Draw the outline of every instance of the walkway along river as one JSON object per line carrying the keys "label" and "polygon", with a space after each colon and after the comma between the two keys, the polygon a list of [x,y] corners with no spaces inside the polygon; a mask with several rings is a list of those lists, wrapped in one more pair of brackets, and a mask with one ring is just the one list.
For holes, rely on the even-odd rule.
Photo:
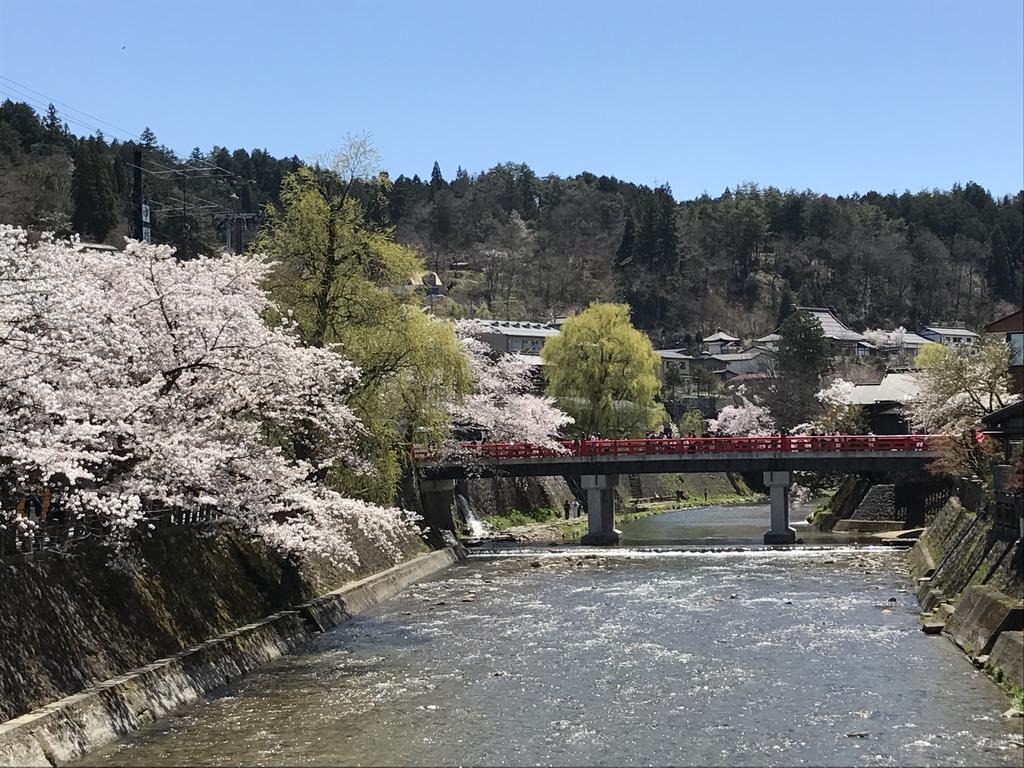
{"label": "walkway along river", "polygon": [[785,550],[616,549],[512,550],[477,556],[319,639],[308,652],[273,664],[227,690],[89,757],[84,764],[181,765],[417,764],[560,765],[684,764],[703,765],[1021,765],[1020,722],[1000,718],[1008,700],[946,640],[921,634],[900,552],[878,548],[797,548]]}

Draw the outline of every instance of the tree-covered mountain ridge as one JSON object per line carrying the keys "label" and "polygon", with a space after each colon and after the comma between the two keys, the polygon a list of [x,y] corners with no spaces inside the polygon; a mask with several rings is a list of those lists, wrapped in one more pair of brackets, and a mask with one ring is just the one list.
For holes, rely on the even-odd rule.
{"label": "tree-covered mountain ridge", "polygon": [[[392,174],[387,185],[353,185],[374,225],[393,229],[397,240],[414,248],[430,271],[438,272],[444,289],[428,299],[436,314],[542,320],[577,312],[593,301],[621,301],[631,305],[633,321],[660,346],[682,347],[719,328],[747,338],[773,331],[780,315],[791,305],[830,306],[852,328],[917,327],[927,324],[965,325],[973,329],[1020,306],[1024,265],[1024,192],[997,197],[976,183],[955,184],[949,190],[831,195],[744,183],[717,196],[678,200],[667,185],[652,187],[586,171],[571,177],[539,176],[524,163],[504,163],[474,175],[461,168],[448,177],[436,163],[429,179]],[[305,164],[299,157],[277,158],[262,150],[197,149],[180,159],[147,129],[137,142],[75,136],[52,108],[42,118],[27,104],[8,101],[0,105],[0,221],[118,244],[134,231],[132,198],[136,151],[141,151],[144,197],[151,204],[153,240],[175,244],[187,256],[249,241],[265,218],[267,205],[277,206],[284,176]]]}

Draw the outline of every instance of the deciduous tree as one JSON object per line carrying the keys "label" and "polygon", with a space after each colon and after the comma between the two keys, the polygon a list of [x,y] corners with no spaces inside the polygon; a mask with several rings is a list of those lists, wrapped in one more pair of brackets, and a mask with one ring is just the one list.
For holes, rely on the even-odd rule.
{"label": "deciduous tree", "polygon": [[653,400],[660,387],[657,373],[660,361],[647,337],[632,326],[626,305],[593,304],[578,315],[570,316],[563,324],[559,335],[548,339],[541,351],[548,392],[575,420],[577,432],[584,435],[619,436],[640,434],[662,423],[665,410]]}
{"label": "deciduous tree", "polygon": [[911,407],[911,417],[916,428],[932,434],[957,434],[977,426],[981,417],[995,411],[1016,400],[1018,396],[1011,395],[1008,390],[1009,347],[1004,340],[986,337],[979,345],[951,348],[941,347],[942,352],[934,351],[929,365],[914,374],[920,390]]}
{"label": "deciduous tree", "polygon": [[[363,428],[345,402],[360,382],[358,369],[331,349],[304,347],[290,325],[266,326],[262,316],[275,309],[261,286],[270,268],[260,257],[241,255],[179,261],[169,247],[130,242],[124,252],[98,253],[48,238],[31,247],[23,231],[0,226],[0,508],[10,520],[15,498],[47,487],[55,493],[55,506],[71,521],[88,517],[109,541],[122,541],[159,509],[216,507],[232,525],[289,553],[319,553],[349,563],[357,561],[352,535],[356,527],[392,552],[409,532],[409,521],[402,511],[343,496],[331,486],[331,475],[344,468],[367,469],[354,440]],[[297,436],[307,448],[297,450]]]}
{"label": "deciduous tree", "polygon": [[490,328],[478,320],[461,320],[456,323],[456,332],[469,359],[473,383],[473,391],[451,403],[451,411],[454,421],[459,425],[475,427],[485,433],[488,440],[498,442],[526,443],[551,448],[559,448],[557,440],[562,430],[572,422],[572,418],[555,406],[554,399],[533,394],[533,373],[531,363],[522,355],[496,352],[478,337]]}

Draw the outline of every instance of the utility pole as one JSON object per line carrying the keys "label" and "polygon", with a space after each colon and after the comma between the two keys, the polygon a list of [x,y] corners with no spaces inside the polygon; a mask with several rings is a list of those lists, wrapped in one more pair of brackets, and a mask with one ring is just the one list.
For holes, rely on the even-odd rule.
{"label": "utility pole", "polygon": [[181,214],[182,226],[181,236],[182,248],[181,259],[189,259],[189,226],[186,217],[186,189],[187,175],[183,167],[181,173],[181,184],[182,206]]}
{"label": "utility pole", "polygon": [[132,210],[132,219],[134,234],[137,239],[146,242],[152,242],[151,227],[151,218],[150,207],[145,201],[143,185],[142,152],[140,148],[136,148],[133,153],[134,167],[134,181]]}

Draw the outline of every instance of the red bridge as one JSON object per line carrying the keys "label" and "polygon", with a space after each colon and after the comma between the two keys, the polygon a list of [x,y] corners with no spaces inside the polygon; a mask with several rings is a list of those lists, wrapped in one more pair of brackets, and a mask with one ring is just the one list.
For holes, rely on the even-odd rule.
{"label": "red bridge", "polygon": [[618,540],[614,528],[614,491],[620,474],[713,472],[764,472],[764,483],[769,487],[772,505],[772,527],[765,537],[766,543],[788,543],[795,540],[795,532],[788,525],[788,497],[792,471],[856,473],[919,473],[936,457],[941,435],[853,435],[811,436],[783,436],[716,437],[621,440],[602,439],[562,441],[558,448],[521,444],[491,443],[463,443],[455,453],[443,456],[432,448],[414,447],[411,457],[421,479],[420,485],[426,507],[436,504],[449,507],[454,499],[454,481],[459,478],[505,476],[576,476],[587,493],[589,531],[583,543],[610,543]]}
{"label": "red bridge", "polygon": [[[850,452],[930,452],[940,435],[889,435],[779,436],[766,436],[622,439],[595,439],[560,441],[561,450],[520,443],[461,443],[459,453],[471,461],[501,462],[522,459],[612,456],[619,457],[652,456],[687,456],[729,453],[827,453]],[[444,463],[431,448],[417,447],[413,449],[414,462],[427,467]]]}

